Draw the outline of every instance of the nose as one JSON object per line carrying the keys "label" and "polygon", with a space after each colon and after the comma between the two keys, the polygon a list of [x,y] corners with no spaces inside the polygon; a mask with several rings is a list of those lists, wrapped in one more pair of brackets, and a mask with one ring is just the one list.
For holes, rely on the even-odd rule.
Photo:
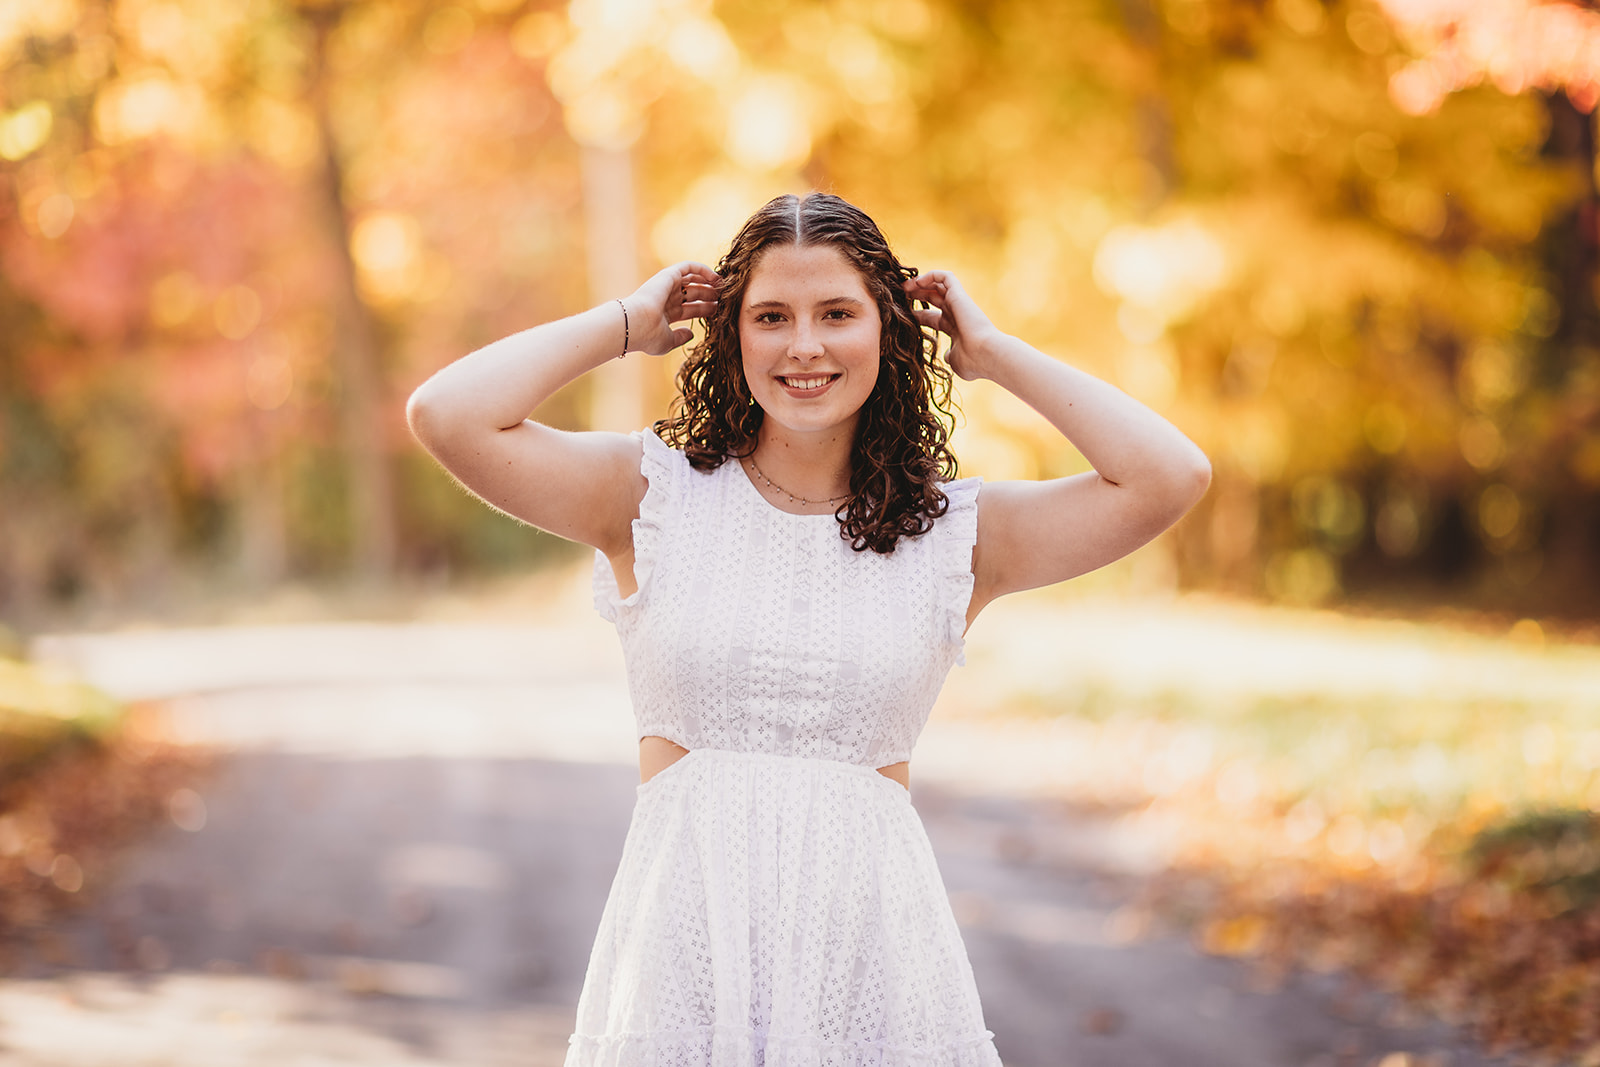
{"label": "nose", "polygon": [[819,333],[813,325],[802,320],[797,326],[791,337],[789,353],[793,358],[808,362],[824,355],[824,348]]}

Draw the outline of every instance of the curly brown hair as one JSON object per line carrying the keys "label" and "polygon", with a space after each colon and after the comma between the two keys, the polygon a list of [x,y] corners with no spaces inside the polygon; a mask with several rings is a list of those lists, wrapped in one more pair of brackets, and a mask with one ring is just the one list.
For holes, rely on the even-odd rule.
{"label": "curly brown hair", "polygon": [[662,440],[683,450],[693,467],[705,472],[753,452],[766,413],[753,401],[743,370],[738,322],[751,275],[762,255],[773,245],[833,245],[854,265],[877,304],[881,320],[880,369],[874,389],[862,407],[852,448],[849,496],[836,512],[843,536],[856,551],[892,552],[900,537],[925,534],[949,506],[939,483],[956,477],[957,461],[948,444],[953,423],[950,368],[936,355],[936,337],[918,323],[902,283],[918,273],[899,261],[871,217],[838,196],[815,192],[800,198],[790,194],[771,200],[744,224],[716,269],[722,280],[717,309],[707,317],[705,338],[692,347],[677,377],[678,394],[670,416],[653,427]]}

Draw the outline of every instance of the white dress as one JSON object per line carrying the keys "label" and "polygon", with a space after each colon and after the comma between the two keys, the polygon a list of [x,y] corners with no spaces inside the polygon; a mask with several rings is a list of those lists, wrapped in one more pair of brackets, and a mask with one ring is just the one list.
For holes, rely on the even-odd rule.
{"label": "white dress", "polygon": [[768,504],[734,460],[707,474],[693,470],[684,455],[644,432],[642,470],[650,484],[634,528],[636,593],[622,599],[605,556],[595,560],[596,607],[619,629],[640,736],[661,735],[691,751],[642,785],[589,964],[565,1067],[1000,1067],[958,929],[925,833],[905,789],[874,769],[907,759],[951,664],[961,660],[979,479],[946,483],[951,508],[925,536],[902,539],[892,554],[852,551],[832,515],[792,516]]}

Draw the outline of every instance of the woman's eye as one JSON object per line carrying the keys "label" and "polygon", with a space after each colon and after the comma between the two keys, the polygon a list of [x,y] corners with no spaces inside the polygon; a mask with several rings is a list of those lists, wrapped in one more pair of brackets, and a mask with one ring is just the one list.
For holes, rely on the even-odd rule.
{"label": "woman's eye", "polygon": [[773,323],[781,321],[781,315],[776,312],[769,311],[757,315],[756,320],[759,323]]}
{"label": "woman's eye", "polygon": [[836,320],[842,320],[850,318],[850,313],[846,310],[841,308],[837,308],[829,311],[825,317]]}

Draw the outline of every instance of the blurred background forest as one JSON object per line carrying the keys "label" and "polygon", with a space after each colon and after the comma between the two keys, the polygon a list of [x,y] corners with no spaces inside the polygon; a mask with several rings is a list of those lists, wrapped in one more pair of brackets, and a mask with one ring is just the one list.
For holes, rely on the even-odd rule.
{"label": "blurred background forest", "polygon": [[[1587,8],[1512,0],[572,0],[4,0],[0,24],[0,613],[17,620],[63,607],[156,602],[185,586],[254,591],[287,582],[431,582],[526,567],[560,555],[557,542],[497,516],[456,489],[406,434],[403,398],[436,367],[494,338],[626,292],[659,264],[690,256],[714,262],[739,222],[772,194],[814,188],[838,192],[874,214],[909,264],[954,269],[1000,325],[1118,384],[1170,416],[1213,456],[1216,483],[1202,506],[1138,562],[1138,582],[1313,604],[1347,600],[1587,617],[1600,613],[1600,362],[1594,105],[1600,96],[1600,17]],[[1048,476],[1083,468],[1083,460],[1019,403],[996,390],[965,386],[957,454],[989,478]],[[539,416],[567,427],[637,428],[663,411],[676,361],[636,356],[566,390]]]}

